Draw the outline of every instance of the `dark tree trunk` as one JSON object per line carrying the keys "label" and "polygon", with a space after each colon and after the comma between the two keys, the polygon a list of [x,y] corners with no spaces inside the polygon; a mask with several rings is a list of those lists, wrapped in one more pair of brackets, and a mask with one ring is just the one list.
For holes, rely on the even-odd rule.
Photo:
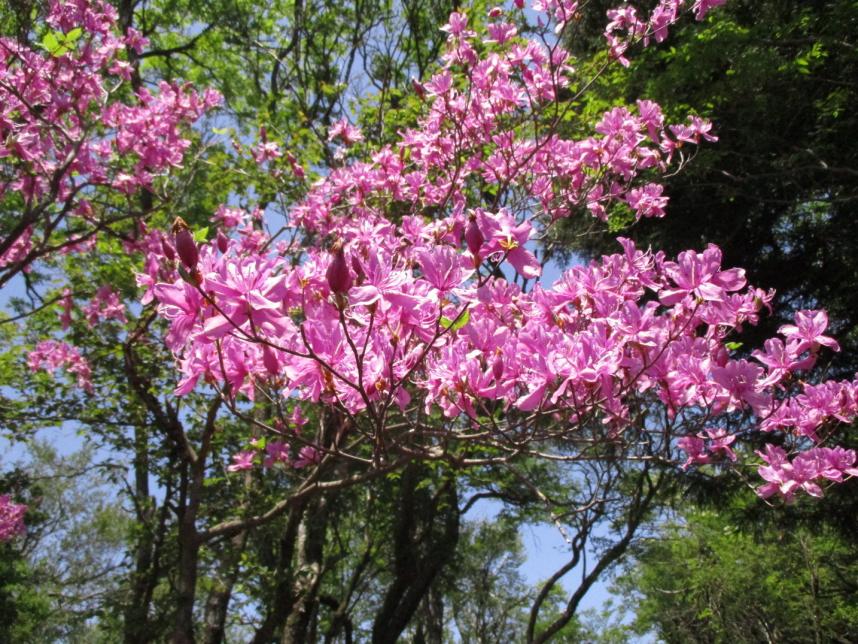
{"label": "dark tree trunk", "polygon": [[381,608],[373,624],[373,644],[395,644],[426,596],[433,580],[453,556],[459,538],[459,518],[457,489],[454,480],[445,480],[435,494],[430,497],[427,489],[418,489],[418,484],[426,473],[418,464],[411,464],[402,474],[400,493],[400,505],[394,537],[394,580],[388,588]]}
{"label": "dark tree trunk", "polygon": [[262,624],[255,633],[252,644],[269,644],[275,640],[275,635],[282,630],[283,626],[291,607],[292,575],[292,561],[296,545],[298,530],[303,518],[306,507],[306,503],[299,503],[292,507],[289,512],[285,529],[279,544],[279,552],[275,575],[276,580],[270,599],[267,603],[268,612]]}
{"label": "dark tree trunk", "polygon": [[329,509],[327,500],[323,495],[312,500],[298,530],[298,555],[294,570],[291,596],[292,600],[281,640],[282,644],[300,644],[316,640],[315,617],[318,607],[318,595],[322,576],[325,539],[327,530]]}
{"label": "dark tree trunk", "polygon": [[135,549],[135,563],[132,577],[131,594],[124,616],[124,643],[129,644],[142,644],[150,639],[149,632],[148,614],[156,579],[153,568],[155,535],[153,529],[154,509],[149,489],[148,432],[146,427],[136,426],[134,432],[134,495],[137,512],[136,520],[143,528],[139,533]]}

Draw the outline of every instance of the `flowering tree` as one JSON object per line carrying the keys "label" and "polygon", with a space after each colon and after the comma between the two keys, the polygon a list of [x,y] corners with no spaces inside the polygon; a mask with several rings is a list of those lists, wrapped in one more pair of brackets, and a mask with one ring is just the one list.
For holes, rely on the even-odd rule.
{"label": "flowering tree", "polygon": [[110,231],[123,219],[109,208],[96,207],[107,188],[129,195],[143,189],[157,196],[157,177],[180,164],[190,141],[182,137],[179,125],[197,120],[203,112],[220,102],[217,93],[200,94],[177,85],[162,84],[157,94],[139,87],[130,101],[126,95],[134,67],[119,55],[126,50],[140,53],[147,42],[133,27],[121,37],[115,33],[116,11],[105,3],[53,3],[39,49],[33,49],[9,37],[0,40],[0,100],[3,106],[0,134],[3,139],[0,155],[4,160],[0,197],[16,201],[20,215],[5,227],[0,245],[1,286],[38,258],[57,252],[79,252],[94,245],[98,231]]}
{"label": "flowering tree", "polygon": [[[580,9],[575,1],[535,1],[536,26],[529,25],[521,6],[490,9],[483,34],[463,12],[450,15],[441,70],[412,86],[422,103],[421,116],[389,145],[373,148],[346,118],[328,128],[332,163],[278,230],[266,228],[263,214],[223,205],[212,218],[218,230],[194,231],[179,217],[170,231],[138,228],[124,247],[144,258],[137,276],[144,313],[132,323],[116,291],[102,286],[80,312],[70,291],[59,301],[64,318],[130,325],[122,348],[130,386],[163,430],[182,468],[174,641],[192,641],[200,551],[288,515],[293,533],[286,555],[301,550],[296,574],[276,586],[271,608],[255,637],[266,642],[278,631],[296,641],[306,639],[319,585],[329,492],[365,485],[391,474],[403,475],[403,501],[415,502],[415,467],[435,465],[472,483],[487,472],[508,474],[548,506],[568,540],[573,556],[535,595],[526,630],[528,641],[545,641],[568,623],[584,593],[629,544],[663,481],[658,471],[715,463],[758,468],[761,496],[822,495],[824,486],[857,474],[855,453],[825,443],[831,425],[852,420],[858,410],[856,382],[816,382],[806,375],[821,350],[837,349],[822,311],[802,311],[749,360],[731,355],[741,327],[755,323],[774,295],[747,284],[742,269],[723,267],[718,247],[685,251],[673,259],[620,238],[617,253],[566,271],[550,285],[540,281],[546,267],[540,240],[562,218],[591,216],[605,220],[612,208],[627,208],[637,217],[664,217],[668,200],[657,180],[692,146],[715,139],[709,123],[691,115],[684,123],[667,124],[658,105],[647,100],[607,111],[586,138],[566,135],[577,95],[589,87],[557,40]],[[118,58],[110,8],[82,1],[53,3],[42,54],[7,43],[8,94],[19,101],[6,119],[37,147],[10,146],[8,194],[24,203],[24,218],[10,230],[4,250],[10,278],[40,258],[114,230],[118,220],[93,219],[88,209],[102,190],[157,194],[154,175],[179,164],[185,144],[176,128],[215,104],[215,96],[164,84],[158,99],[138,89],[139,105],[127,105],[93,79],[133,76]],[[206,486],[223,424],[239,420],[247,435],[227,470],[247,483],[256,468],[288,473],[290,484],[279,499],[262,509],[248,504],[201,519]],[[686,8],[700,19],[720,1],[662,0],[646,20],[629,7],[610,12],[606,33],[612,57],[623,64],[632,46],[661,40]],[[375,641],[396,641],[435,578],[431,558],[423,558],[388,587],[372,629]],[[583,560],[589,535],[599,519],[614,522],[619,536],[553,621],[539,625],[540,610],[558,580]],[[257,142],[233,145],[277,181],[304,183],[312,172],[261,129]],[[153,337],[173,352],[178,372],[174,398],[162,406],[136,366]],[[75,346],[50,338],[37,345],[27,359],[32,370],[65,370],[90,392],[89,366]],[[557,463],[563,484],[576,489],[574,503],[557,503],[528,475],[531,462]],[[203,391],[209,400],[199,431],[186,431],[178,406]],[[33,76],[48,84],[69,79],[51,95],[50,110],[26,94]],[[439,486],[433,509],[457,504],[455,483]],[[95,88],[76,105],[65,98],[83,79]],[[742,438],[769,436],[758,458],[742,446]],[[162,338],[149,335],[155,312],[168,326]],[[624,497],[622,516],[607,512],[616,497]],[[128,30],[125,43],[133,49],[141,37]],[[453,521],[438,539],[455,538]]]}
{"label": "flowering tree", "polygon": [[[641,100],[635,112],[618,107],[605,114],[592,137],[571,141],[559,135],[556,92],[570,86],[572,70],[561,47],[517,39],[515,26],[500,9],[491,12],[487,38],[478,40],[462,14],[451,15],[445,69],[415,89],[428,101],[427,115],[396,144],[377,151],[370,162],[346,162],[317,183],[292,213],[282,241],[247,226],[199,247],[183,221],[173,227],[175,247],[155,245],[153,271],[139,278],[171,324],[168,344],[178,358],[181,378],[175,394],[184,395],[202,382],[215,387],[238,415],[238,395],[252,399],[260,390],[298,411],[301,403],[320,403],[337,419],[327,445],[302,433],[298,412],[255,424],[278,440],[274,458],[306,467],[345,457],[365,464],[369,472],[388,467],[400,456],[473,462],[456,452],[468,443],[499,451],[501,460],[517,454],[539,453],[554,440],[573,443],[587,426],[587,442],[620,441],[630,427],[646,433],[665,459],[677,448],[688,455],[685,465],[735,459],[734,436],[721,426],[742,413],[755,417],[760,431],[789,435],[794,461],[779,447],[767,447],[761,494],[821,493],[818,483],[854,475],[854,453],[822,446],[827,422],[849,421],[855,414],[854,382],[805,383],[794,375],[811,368],[821,347],[837,350],[823,312],[803,311],[749,361],[730,358],[730,339],[745,324],[753,324],[773,295],[747,285],[742,269],[722,267],[719,248],[682,252],[675,261],[621,239],[622,252],[568,271],[548,289],[537,283],[542,270],[533,243],[555,220],[587,211],[600,218],[613,203],[623,202],[640,217],[663,216],[667,199],[645,173],[664,170],[681,146],[713,138],[709,124],[692,116],[687,124],[666,125],[657,105]],[[657,10],[647,23],[616,12],[608,32],[624,29],[633,37],[660,39],[682,3],[673,2],[669,21]],[[330,133],[343,144],[340,157],[363,138],[358,129],[342,121]],[[552,11],[561,30],[573,5],[541,3],[535,8]],[[255,453],[237,453],[233,471],[253,467]],[[278,152],[268,144],[257,157],[261,163]],[[174,280],[158,281],[165,270],[176,270]],[[700,18],[711,5],[698,2],[694,8]],[[439,422],[426,422],[436,408],[443,414]]]}
{"label": "flowering tree", "polygon": [[[215,91],[198,94],[186,87],[162,83],[154,93],[132,82],[133,67],[121,54],[139,52],[148,42],[133,27],[121,35],[116,33],[116,11],[106,3],[52,2],[38,48],[11,37],[0,37],[0,195],[3,211],[0,226],[0,287],[8,286],[15,276],[27,275],[42,258],[49,264],[56,256],[92,251],[100,237],[133,238],[147,215],[145,210],[123,208],[117,200],[143,190],[149,210],[163,188],[168,170],[179,166],[190,141],[182,136],[181,125],[192,123],[221,100]],[[91,393],[90,366],[78,349],[60,340],[44,340],[28,357],[29,368],[54,371],[60,367],[75,375],[79,386]],[[85,310],[91,325],[110,318],[124,321],[124,306],[110,286],[102,285]],[[0,498],[0,536],[4,541],[22,532],[24,507],[3,494]],[[41,304],[41,308],[59,301],[63,308],[63,328],[69,328],[73,290],[67,286],[60,297]]]}

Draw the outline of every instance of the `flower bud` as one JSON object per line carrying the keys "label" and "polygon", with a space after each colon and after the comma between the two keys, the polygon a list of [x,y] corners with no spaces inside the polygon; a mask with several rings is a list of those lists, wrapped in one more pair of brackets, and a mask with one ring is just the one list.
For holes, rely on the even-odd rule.
{"label": "flower bud", "polygon": [[175,250],[172,245],[169,241],[165,235],[161,241],[163,255],[165,256],[168,261],[173,261],[176,259],[176,255]]}
{"label": "flower bud", "polygon": [[217,237],[217,245],[218,249],[222,254],[226,253],[229,247],[229,241],[227,237],[222,230],[218,230]]}
{"label": "flower bud", "polygon": [[276,376],[279,371],[279,364],[276,356],[273,350],[268,345],[263,345],[263,364],[266,369],[271,375]]}
{"label": "flower bud", "polygon": [[485,240],[478,226],[475,218],[471,218],[467,227],[464,235],[467,246],[474,258],[479,258],[479,252]]}
{"label": "flower bud", "polygon": [[187,225],[181,217],[177,217],[173,225],[173,229],[176,251],[181,261],[188,269],[192,270],[196,268],[199,260],[199,252],[196,243],[190,230]]}
{"label": "flower bud", "polygon": [[331,291],[336,294],[343,294],[347,292],[352,284],[352,279],[345,257],[342,243],[337,242],[332,250],[334,257],[329,266],[326,272],[326,278]]}
{"label": "flower bud", "polygon": [[498,355],[495,360],[492,366],[492,373],[496,381],[499,381],[502,377],[504,373],[504,365],[502,357]]}

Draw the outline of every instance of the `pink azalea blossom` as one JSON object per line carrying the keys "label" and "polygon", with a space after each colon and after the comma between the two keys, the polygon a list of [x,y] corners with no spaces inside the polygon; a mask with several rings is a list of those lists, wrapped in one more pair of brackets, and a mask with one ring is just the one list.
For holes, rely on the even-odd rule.
{"label": "pink azalea blossom", "polygon": [[232,456],[232,463],[226,468],[230,472],[238,472],[252,469],[254,466],[254,459],[257,454],[253,451],[240,451]]}
{"label": "pink azalea blossom", "polygon": [[828,315],[823,311],[803,310],[795,313],[795,324],[781,326],[777,331],[789,340],[795,342],[794,351],[797,353],[820,346],[824,346],[839,352],[839,344],[832,338],[823,334],[828,325]]}
{"label": "pink azalea blossom", "polygon": [[19,535],[23,534],[26,530],[24,522],[27,506],[22,504],[14,503],[9,495],[0,495],[0,543],[8,541]]}

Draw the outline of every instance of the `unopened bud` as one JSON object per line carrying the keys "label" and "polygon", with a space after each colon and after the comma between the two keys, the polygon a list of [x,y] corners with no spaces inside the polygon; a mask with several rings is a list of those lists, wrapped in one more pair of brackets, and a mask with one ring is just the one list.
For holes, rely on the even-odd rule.
{"label": "unopened bud", "polygon": [[197,245],[190,230],[187,225],[181,217],[177,217],[174,222],[173,229],[176,251],[181,261],[187,268],[192,270],[196,268],[199,260],[199,253]]}
{"label": "unopened bud", "polygon": [[469,250],[476,260],[479,256],[479,252],[485,240],[478,226],[475,218],[471,218],[465,232],[465,240]]}
{"label": "unopened bud", "polygon": [[219,250],[222,254],[226,253],[229,247],[229,241],[226,235],[220,230],[218,230],[217,237],[217,246]]}
{"label": "unopened bud", "polygon": [[271,375],[276,376],[279,371],[279,364],[276,356],[273,350],[268,345],[263,345],[263,364],[266,369]]}
{"label": "unopened bud", "polygon": [[352,284],[352,278],[346,261],[343,247],[341,243],[337,243],[332,250],[334,257],[329,266],[326,272],[326,277],[331,291],[336,294],[343,294],[347,292]]}
{"label": "unopened bud", "polygon": [[424,86],[417,79],[412,77],[411,81],[413,90],[417,95],[419,99],[424,100],[426,95],[426,91]]}
{"label": "unopened bud", "polygon": [[497,356],[492,366],[492,372],[495,379],[499,381],[502,377],[504,372],[504,365],[503,360],[501,356]]}
{"label": "unopened bud", "polygon": [[167,260],[172,261],[176,260],[176,255],[175,250],[172,245],[166,237],[162,237],[162,251]]}

